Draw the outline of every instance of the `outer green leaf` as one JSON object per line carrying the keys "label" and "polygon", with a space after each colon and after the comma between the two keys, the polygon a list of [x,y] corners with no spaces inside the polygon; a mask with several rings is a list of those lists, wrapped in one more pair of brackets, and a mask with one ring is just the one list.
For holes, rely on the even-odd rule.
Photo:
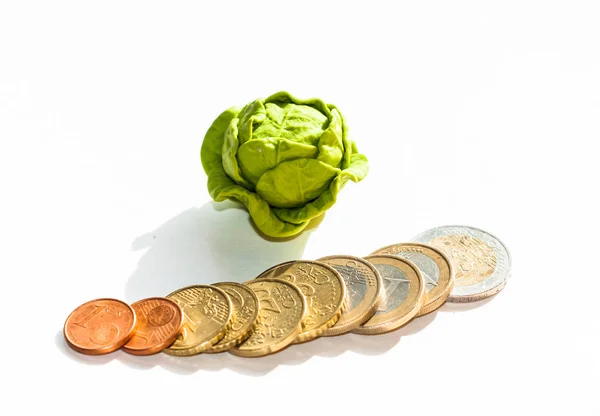
{"label": "outer green leaf", "polygon": [[222,201],[226,198],[220,198],[219,196],[222,189],[234,184],[224,171],[222,161],[222,153],[224,134],[230,123],[237,115],[240,110],[236,107],[232,107],[221,114],[216,119],[206,133],[202,144],[201,153],[201,160],[204,170],[208,177],[208,188],[210,196],[217,201]]}
{"label": "outer green leaf", "polygon": [[237,183],[247,188],[249,187],[248,182],[243,178],[241,170],[238,164],[237,155],[239,146],[238,135],[238,125],[239,119],[235,117],[230,123],[224,134],[222,150],[222,162],[223,168],[227,175]]}

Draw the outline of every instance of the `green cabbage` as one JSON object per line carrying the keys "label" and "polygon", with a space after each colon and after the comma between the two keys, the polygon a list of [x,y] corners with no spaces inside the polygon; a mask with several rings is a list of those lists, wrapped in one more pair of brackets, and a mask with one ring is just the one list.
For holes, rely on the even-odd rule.
{"label": "green cabbage", "polygon": [[301,232],[313,218],[318,217],[335,203],[338,194],[348,179],[357,182],[362,180],[368,172],[368,162],[366,157],[358,153],[355,143],[347,139],[347,128],[341,114],[337,108],[318,99],[299,100],[286,92],[279,92],[265,99],[257,99],[241,109],[234,107],[223,112],[213,123],[205,135],[201,150],[201,161],[208,178],[208,189],[211,196],[216,202],[228,199],[240,201],[246,206],[256,226],[265,234],[272,237],[287,237]]}

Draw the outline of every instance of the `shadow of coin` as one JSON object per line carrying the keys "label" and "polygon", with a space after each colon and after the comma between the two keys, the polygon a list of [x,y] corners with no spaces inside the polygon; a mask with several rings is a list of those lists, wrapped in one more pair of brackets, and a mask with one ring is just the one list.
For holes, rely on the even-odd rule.
{"label": "shadow of coin", "polygon": [[435,319],[439,310],[439,309],[430,313],[413,319],[407,324],[399,329],[397,330],[404,336],[412,335],[421,331],[433,322]]}
{"label": "shadow of coin", "polygon": [[444,312],[460,312],[472,310],[485,305],[495,298],[499,294],[495,294],[495,295],[478,301],[470,302],[447,302],[440,308],[437,310]]}
{"label": "shadow of coin", "polygon": [[123,351],[117,358],[119,361],[128,366],[140,370],[148,370],[157,367],[160,363],[164,354],[161,352],[155,354],[144,356],[138,356],[131,354],[129,354]]}
{"label": "shadow of coin", "polygon": [[383,334],[373,335],[362,335],[350,333],[331,337],[324,337],[320,339],[321,343],[320,350],[315,354],[328,357],[335,357],[349,351],[371,356],[383,354],[398,344],[403,336],[408,336],[418,333],[431,323],[435,318],[437,312],[434,312],[414,319],[404,326],[394,331]]}
{"label": "shadow of coin", "polygon": [[384,334],[371,336],[352,334],[345,334],[338,336],[321,338],[301,344],[292,345],[278,353],[262,357],[252,358],[238,357],[228,353],[210,354],[201,354],[189,357],[176,357],[161,353],[150,356],[142,357],[132,356],[125,353],[119,355],[118,359],[126,365],[138,369],[149,369],[160,366],[172,372],[180,374],[192,374],[199,371],[217,371],[228,369],[244,375],[255,376],[260,376],[268,374],[280,365],[300,365],[315,356],[330,357],[335,357],[349,351],[371,356],[380,355],[388,351],[400,342],[401,337],[418,333],[434,320],[437,312],[432,313],[415,319],[405,326],[397,330]]}
{"label": "shadow of coin", "polygon": [[219,371],[228,369],[244,375],[259,376],[267,374],[280,365],[296,365],[304,362],[314,356],[292,346],[278,353],[264,357],[250,358],[238,357],[226,352],[215,354],[204,353],[188,357],[176,357],[161,353],[150,356],[142,357],[131,356],[127,354],[119,355],[119,360],[128,366],[138,369],[146,370],[159,366],[174,373],[187,375],[202,371]]}
{"label": "shadow of coin", "polygon": [[230,360],[229,365],[231,370],[235,371],[241,374],[256,376],[260,376],[265,375],[281,365],[292,366],[301,364],[310,359],[314,355],[302,348],[302,345],[292,345],[287,348],[274,354],[261,357],[253,358],[235,357],[230,354],[229,355],[236,360]]}
{"label": "shadow of coin", "polygon": [[230,202],[209,202],[198,208],[191,208],[175,216],[153,230],[136,238],[132,244],[132,250],[137,251],[145,250],[138,263],[137,267],[126,284],[125,295],[127,301],[132,302],[151,296],[164,296],[177,289],[196,284],[209,284],[223,281],[244,282],[254,278],[263,271],[281,262],[302,258],[305,246],[314,226],[295,237],[281,240],[268,239],[258,233],[248,223],[248,214],[241,205]]}
{"label": "shadow of coin", "polygon": [[113,360],[117,355],[121,353],[119,351],[108,354],[102,355],[88,355],[77,352],[71,348],[69,346],[66,341],[62,330],[57,332],[55,339],[55,345],[60,352],[68,358],[81,363],[91,365],[100,365],[105,364]]}
{"label": "shadow of coin", "polygon": [[388,351],[400,342],[401,335],[397,330],[389,333],[377,335],[361,335],[350,333],[337,336],[327,337],[322,338],[315,342],[314,349],[314,354],[325,357],[336,357],[350,351],[365,355],[373,356],[382,354]]}
{"label": "shadow of coin", "polygon": [[192,374],[202,369],[207,369],[204,364],[206,361],[207,354],[203,354],[187,357],[181,357],[171,356],[162,352],[154,355],[141,357],[129,355],[126,354],[118,358],[126,365],[137,369],[146,370],[159,366],[174,373],[181,374]]}
{"label": "shadow of coin", "polygon": [[402,337],[402,333],[399,330],[377,335],[365,335],[351,334],[355,341],[352,347],[352,351],[365,355],[371,356],[380,355],[388,351],[399,343]]}

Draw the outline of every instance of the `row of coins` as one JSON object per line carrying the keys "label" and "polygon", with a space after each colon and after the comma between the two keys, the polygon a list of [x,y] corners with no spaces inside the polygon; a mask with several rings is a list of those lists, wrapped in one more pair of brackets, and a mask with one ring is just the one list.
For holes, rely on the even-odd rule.
{"label": "row of coins", "polygon": [[415,242],[396,244],[382,248],[363,258],[344,255],[329,256],[314,261],[302,260],[283,263],[266,270],[254,279],[243,284],[226,282],[209,285],[195,285],[174,291],[165,298],[148,298],[130,305],[114,299],[99,299],[81,305],[66,319],[64,333],[68,344],[77,351],[88,354],[105,354],[121,348],[130,354],[147,355],[163,351],[169,355],[181,356],[228,351],[236,355],[247,357],[259,357],[277,352],[292,344],[306,342],[321,336],[332,336],[350,332],[369,335],[385,333],[401,327],[414,318],[434,311],[447,300],[461,302],[479,300],[494,294],[502,289],[510,273],[510,257],[504,245],[496,238],[480,230],[469,227],[456,226],[431,229],[414,238]]}

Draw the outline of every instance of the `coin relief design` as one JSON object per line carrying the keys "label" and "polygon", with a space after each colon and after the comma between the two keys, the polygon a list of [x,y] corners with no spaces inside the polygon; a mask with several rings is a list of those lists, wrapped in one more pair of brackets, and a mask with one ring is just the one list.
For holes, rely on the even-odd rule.
{"label": "coin relief design", "polygon": [[114,299],[97,299],[82,304],[70,314],[65,322],[63,332],[68,345],[73,349],[84,354],[93,355],[107,354],[121,348],[131,337],[136,324],[136,317],[134,311],[127,303]]}
{"label": "coin relief design", "polygon": [[157,353],[163,350],[172,344],[180,333],[184,321],[183,312],[177,303],[167,298],[149,298],[136,302],[131,305],[137,317],[137,324],[132,337],[122,348],[126,352],[135,355],[148,355]]}
{"label": "coin relief design", "polygon": [[425,283],[419,271],[415,265],[406,260],[396,256],[386,255],[373,255],[364,258],[370,262],[378,269],[383,281],[384,300],[375,315],[353,332],[368,335],[385,333],[401,327],[415,317],[421,308],[424,299]]}
{"label": "coin relief design", "polygon": [[195,285],[178,290],[166,296],[180,306],[184,314],[184,322],[181,333],[173,344],[168,348],[164,350],[167,354],[185,356],[198,354],[205,351],[224,337],[230,322],[233,307],[231,301],[225,292],[213,286],[205,285]]}
{"label": "coin relief design", "polygon": [[346,287],[346,307],[339,320],[333,327],[327,329],[322,335],[329,336],[338,335],[349,332],[359,326],[374,315],[381,302],[381,296],[383,284],[381,277],[378,271],[372,264],[365,260],[357,257],[342,255],[321,258],[316,260],[330,265],[339,272],[343,279]]}
{"label": "coin relief design", "polygon": [[147,312],[148,322],[149,325],[155,327],[160,327],[165,325],[169,323],[178,315],[179,315],[179,311],[172,305],[161,304],[155,306],[149,311],[145,308]]}
{"label": "coin relief design", "polygon": [[419,243],[401,243],[382,248],[371,254],[384,254],[397,256],[408,260],[418,268],[422,275],[425,282],[425,287],[426,293],[423,305],[417,316],[420,316],[431,312],[440,307],[448,298],[454,285],[453,272],[451,263],[447,256],[441,251],[434,247]]}
{"label": "coin relief design", "polygon": [[496,267],[496,257],[493,249],[484,242],[474,237],[466,235],[453,235],[449,236],[441,236],[432,240],[429,244],[447,253],[453,258],[456,265],[455,276],[457,286],[466,286],[482,282],[491,275]]}
{"label": "coin relief design", "polygon": [[298,287],[284,280],[264,278],[253,280],[245,283],[256,295],[259,300],[259,314],[257,323],[253,331],[247,340],[241,344],[229,350],[232,354],[247,357],[258,357],[274,353],[281,350],[291,344],[302,330],[302,322],[308,312],[305,298]]}
{"label": "coin relief design", "polygon": [[473,227],[461,226],[444,226],[428,230],[414,237],[413,241],[419,242],[433,246],[443,252],[449,259],[453,267],[455,278],[455,285],[449,296],[448,300],[454,302],[467,302],[481,300],[498,293],[505,285],[510,276],[511,260],[509,252],[499,239],[488,233]]}
{"label": "coin relief design", "polygon": [[227,293],[232,303],[233,309],[230,327],[223,338],[216,344],[205,352],[214,353],[223,352],[241,343],[249,337],[257,322],[259,307],[259,300],[256,294],[249,288],[243,284],[228,282],[222,282],[214,285]]}
{"label": "coin relief design", "polygon": [[307,315],[303,322],[303,330],[295,342],[306,342],[319,336],[327,329],[333,326],[340,318],[346,298],[346,289],[341,275],[332,267],[322,262],[304,261],[292,261],[278,265],[262,273],[258,278],[277,278],[288,281],[299,287],[306,299],[308,310]]}

